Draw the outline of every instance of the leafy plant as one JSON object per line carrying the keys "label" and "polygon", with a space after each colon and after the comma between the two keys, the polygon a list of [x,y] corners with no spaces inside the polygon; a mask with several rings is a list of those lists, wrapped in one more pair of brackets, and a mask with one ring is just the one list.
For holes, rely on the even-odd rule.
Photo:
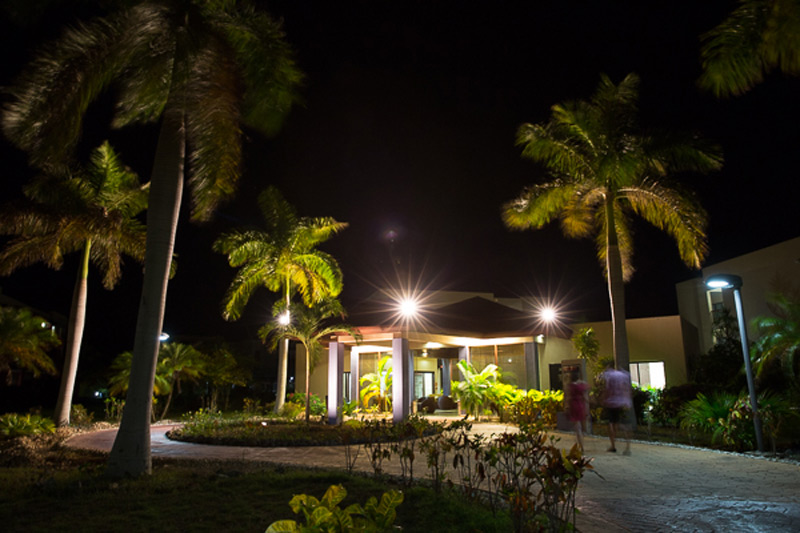
{"label": "leafy plant", "polygon": [[14,413],[8,413],[0,417],[0,435],[6,438],[11,438],[31,435],[43,433],[51,433],[55,432],[55,425],[51,419],[46,418],[33,414],[21,415]]}
{"label": "leafy plant", "polygon": [[700,392],[695,399],[690,401],[684,405],[679,414],[681,427],[691,432],[698,431],[711,434],[713,443],[721,438],[724,430],[724,423],[737,400],[736,395],[725,393],[718,393],[708,397]]}
{"label": "leafy plant", "polygon": [[452,382],[451,388],[456,399],[460,400],[466,411],[477,418],[483,410],[487,408],[492,398],[492,388],[498,381],[500,374],[498,367],[493,364],[487,365],[481,372],[477,372],[472,364],[464,360],[459,360],[457,366],[465,380]]}
{"label": "leafy plant", "polygon": [[377,371],[373,373],[368,373],[361,377],[360,382],[361,388],[360,397],[362,405],[366,408],[370,407],[370,402],[375,398],[379,410],[384,412],[391,409],[391,392],[393,383],[393,379],[391,357],[385,356],[378,361]]}
{"label": "leafy plant", "polygon": [[265,533],[304,532],[346,533],[357,531],[382,532],[390,530],[396,518],[396,508],[403,502],[403,493],[392,489],[382,495],[380,502],[374,497],[370,497],[364,506],[353,504],[342,510],[339,505],[347,495],[346,489],[341,485],[331,485],[320,500],[305,494],[295,495],[289,504],[295,514],[302,513],[305,519],[305,525],[292,520],[279,520],[270,525]]}

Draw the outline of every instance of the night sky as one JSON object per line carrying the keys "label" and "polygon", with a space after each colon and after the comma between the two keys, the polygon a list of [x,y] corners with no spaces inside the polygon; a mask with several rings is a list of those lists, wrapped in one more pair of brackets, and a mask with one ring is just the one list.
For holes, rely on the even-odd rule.
{"label": "night sky", "polygon": [[[183,218],[177,236],[178,274],[170,284],[164,329],[177,336],[224,335],[234,338],[248,335],[268,317],[273,295],[264,289],[256,294],[239,324],[225,324],[220,315],[220,301],[234,273],[223,256],[210,252],[211,242],[224,230],[261,222],[254,198],[266,185],[275,184],[303,216],[332,216],[351,225],[322,248],[340,260],[345,276],[344,305],[353,306],[376,289],[403,283],[422,288],[485,291],[503,296],[552,298],[572,320],[609,318],[606,285],[591,240],[566,240],[556,224],[540,231],[512,232],[503,227],[499,208],[528,185],[546,177],[514,144],[516,128],[524,122],[546,122],[554,103],[591,97],[603,72],[618,82],[631,71],[641,75],[641,114],[644,125],[698,132],[722,145],[726,160],[724,171],[706,176],[682,176],[683,183],[697,192],[710,217],[708,265],[800,235],[797,212],[800,129],[800,80],[773,75],[746,96],[720,101],[699,91],[699,36],[719,23],[736,3],[729,1],[624,1],[618,0],[534,2],[284,0],[261,2],[273,15],[280,17],[306,79],[301,92],[303,104],[292,111],[282,131],[272,140],[248,130],[243,174],[237,201],[222,207],[213,222],[197,228]],[[667,236],[642,223],[635,225],[635,276],[627,286],[629,317],[678,313],[674,284],[697,275],[681,264],[676,247]],[[131,348],[142,270],[130,260],[121,283],[112,293],[102,289],[97,274],[91,281],[86,342],[108,357]],[[0,280],[2,292],[41,308],[68,311],[77,259],[72,257],[58,273],[37,266]],[[66,7],[55,17],[24,23],[7,16],[3,22],[3,85],[13,79],[28,57],[26,50],[54,34],[54,24],[71,20]],[[108,139],[142,178],[148,178],[156,136],[155,127],[109,133],[102,122],[87,127],[87,147]],[[2,201],[19,196],[20,184],[31,175],[25,168],[25,156],[3,141]]]}

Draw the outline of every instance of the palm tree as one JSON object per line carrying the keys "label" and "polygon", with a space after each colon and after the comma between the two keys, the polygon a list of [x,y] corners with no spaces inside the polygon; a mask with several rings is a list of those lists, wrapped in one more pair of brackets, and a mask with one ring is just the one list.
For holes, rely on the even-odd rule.
{"label": "palm tree", "polygon": [[[131,351],[126,351],[119,354],[113,361],[110,368],[109,387],[109,395],[113,396],[124,395],[128,392],[133,355]],[[160,396],[169,393],[170,383],[168,377],[163,371],[163,365],[158,365],[154,380],[154,396]]]}
{"label": "palm tree", "polygon": [[0,216],[0,233],[16,236],[0,254],[0,275],[8,275],[18,268],[41,262],[55,269],[61,268],[65,254],[79,251],[83,254],[75,285],[67,333],[67,342],[64,365],[54,418],[58,426],[68,425],[86,315],[89,262],[93,263],[103,271],[105,289],[112,290],[121,277],[122,253],[143,262],[145,247],[145,228],[135,217],[147,207],[147,186],[140,184],[137,176],[123,165],[109,144],[105,142],[92,153],[89,165],[83,170],[63,176],[44,176],[23,189],[30,205],[5,210]]}
{"label": "palm tree", "polygon": [[7,307],[0,307],[0,373],[5,373],[8,381],[13,369],[22,369],[32,372],[35,378],[43,372],[50,374],[56,374],[55,366],[47,351],[59,345],[60,342],[49,323],[41,317],[33,315],[30,309]]}
{"label": "palm tree", "polygon": [[740,95],[762,81],[765,75],[775,70],[795,76],[800,74],[800,3],[796,0],[739,0],[737,8],[721,23],[702,37],[701,55],[703,72],[699,81],[701,87],[710,90],[717,96]]}
{"label": "palm tree", "polygon": [[151,398],[171,262],[187,164],[193,201],[192,218],[198,221],[209,218],[219,203],[233,196],[240,171],[242,123],[273,134],[291,105],[300,76],[279,24],[244,1],[213,2],[206,0],[145,1],[66,31],[58,41],[43,49],[11,89],[12,100],[6,107],[2,123],[7,136],[30,155],[33,165],[60,165],[78,142],[87,106],[116,82],[114,127],[161,120],[151,180],[144,279],[135,336],[131,380],[125,412],[109,459],[109,475],[116,476],[151,473],[150,432]]}
{"label": "palm tree", "polygon": [[[335,298],[342,290],[342,274],[336,259],[315,247],[347,227],[346,223],[338,222],[330,217],[298,217],[294,207],[287,202],[276,188],[270,186],[258,196],[259,207],[266,221],[266,230],[238,230],[223,235],[214,242],[214,250],[228,255],[229,265],[240,269],[229,287],[224,299],[223,316],[226,320],[235,320],[239,318],[254,291],[261,285],[274,292],[282,292],[284,308],[290,308],[292,293],[299,292],[305,305],[309,307],[328,298]],[[288,337],[281,346],[278,371],[278,387],[275,409],[278,413],[284,405],[286,391]]]}
{"label": "palm tree", "polygon": [[167,399],[160,417],[161,421],[165,418],[175,392],[181,394],[181,381],[195,381],[204,374],[206,356],[191,345],[179,343],[167,343],[162,345],[159,354],[159,374],[166,376],[169,382],[169,389]]}
{"label": "palm tree", "polygon": [[212,411],[219,410],[221,401],[223,410],[227,409],[230,392],[233,386],[245,386],[250,378],[252,372],[240,365],[231,349],[224,343],[215,343],[203,348],[203,352],[208,354],[205,359],[203,376],[209,388],[208,408]]}
{"label": "palm tree", "polygon": [[787,375],[795,377],[800,376],[800,369],[798,365],[800,350],[800,297],[796,294],[779,294],[771,295],[771,306],[777,316],[772,317],[764,316],[755,318],[752,322],[758,333],[758,338],[753,348],[753,353],[757,355],[756,365],[760,374],[771,361],[780,360]]}
{"label": "palm tree", "polygon": [[706,214],[693,198],[665,181],[670,173],[687,170],[704,172],[720,168],[722,159],[716,148],[704,145],[697,139],[650,135],[637,126],[638,76],[630,74],[616,86],[603,74],[597,91],[590,101],[577,101],[553,106],[550,122],[543,124],[524,124],[519,129],[516,142],[523,147],[523,155],[543,165],[555,180],[526,188],[519,197],[503,206],[503,217],[507,226],[514,229],[541,228],[553,220],[560,220],[563,232],[569,237],[594,236],[599,260],[604,266],[608,284],[611,310],[615,361],[618,368],[628,369],[629,357],[625,323],[624,283],[632,274],[632,242],[630,214],[638,215],[675,239],[682,259],[689,267],[699,268],[707,252],[705,231]]}
{"label": "palm tree", "polygon": [[[291,320],[288,325],[282,325],[277,320],[269,322],[259,330],[259,336],[265,341],[270,338],[273,350],[279,339],[295,339],[301,343],[305,349],[306,354],[305,375],[305,421],[309,423],[310,413],[310,377],[324,351],[322,339],[338,333],[347,333],[358,341],[361,337],[360,333],[350,325],[344,324],[326,324],[327,320],[335,316],[345,319],[346,313],[344,308],[338,300],[333,298],[327,298],[309,308],[302,306],[295,306],[290,312]],[[287,311],[282,302],[275,306],[273,313],[276,318]]]}

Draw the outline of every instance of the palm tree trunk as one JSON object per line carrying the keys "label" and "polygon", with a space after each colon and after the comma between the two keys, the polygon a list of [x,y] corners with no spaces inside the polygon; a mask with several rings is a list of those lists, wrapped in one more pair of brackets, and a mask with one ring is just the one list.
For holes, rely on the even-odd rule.
{"label": "palm tree trunk", "polygon": [[[288,358],[289,340],[287,336],[281,343],[279,349],[279,356],[275,408],[275,412],[280,413],[284,406],[286,394],[286,386],[288,370]],[[290,282],[287,275],[285,290],[285,294],[286,312],[289,313],[290,297]]]}
{"label": "palm tree trunk", "polygon": [[616,368],[625,371],[629,371],[629,351],[626,327],[626,317],[623,270],[614,217],[613,196],[608,193],[605,204],[607,233],[606,238],[607,246],[606,255],[608,284],[612,323],[613,337],[613,349]]}
{"label": "palm tree trunk", "polygon": [[160,417],[158,421],[163,421],[166,417],[167,412],[170,406],[176,384],[176,380],[173,379],[170,387],[170,391],[167,398],[164,408]]}
{"label": "palm tree trunk", "polygon": [[151,473],[152,469],[150,446],[150,423],[155,373],[166,299],[166,295],[184,183],[185,138],[184,119],[182,112],[171,112],[167,109],[162,122],[152,175],[147,218],[147,233],[144,278],[135,335],[131,371],[127,396],[120,427],[109,457],[108,474],[117,477],[128,475],[138,476]]}
{"label": "palm tree trunk", "polygon": [[74,290],[68,328],[68,336],[64,364],[54,416],[58,427],[68,426],[70,422],[70,414],[85,322],[87,298],[88,272],[91,244],[91,240],[87,239],[84,248],[83,259],[79,269]]}
{"label": "palm tree trunk", "polygon": [[306,398],[305,413],[305,419],[307,425],[310,419],[310,356],[310,352],[307,346],[306,348],[305,382],[305,394]]}

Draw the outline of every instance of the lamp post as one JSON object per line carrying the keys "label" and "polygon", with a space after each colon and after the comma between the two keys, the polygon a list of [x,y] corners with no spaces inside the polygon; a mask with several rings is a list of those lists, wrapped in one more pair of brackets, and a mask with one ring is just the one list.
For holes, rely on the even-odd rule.
{"label": "lamp post", "polygon": [[712,276],[705,280],[705,285],[710,289],[733,289],[736,309],[744,360],[747,381],[749,392],[758,451],[764,452],[762,432],[757,400],[747,338],[747,333],[742,304],[741,294],[742,280],[740,276],[725,274],[719,274]]}

